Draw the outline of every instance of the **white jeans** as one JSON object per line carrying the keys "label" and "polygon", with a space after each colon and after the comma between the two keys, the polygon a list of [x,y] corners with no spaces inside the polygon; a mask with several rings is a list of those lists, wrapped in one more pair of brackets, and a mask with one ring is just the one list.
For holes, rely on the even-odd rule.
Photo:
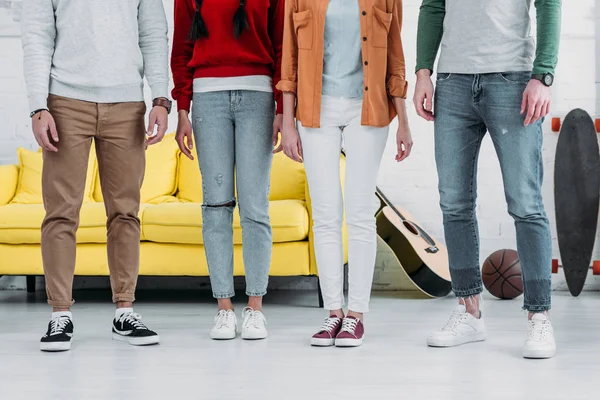
{"label": "white jeans", "polygon": [[[349,260],[349,279],[348,308],[353,312],[368,312],[377,246],[374,202],[377,174],[388,136],[389,127],[380,128],[361,126],[362,100],[322,96],[321,127],[314,129],[298,127],[303,148],[304,163],[311,197],[314,228],[315,252],[325,308],[331,310],[341,309],[344,303],[343,284],[343,255],[342,228],[345,198],[346,220],[348,228]],[[345,196],[342,198],[339,164],[343,138],[346,160]]]}

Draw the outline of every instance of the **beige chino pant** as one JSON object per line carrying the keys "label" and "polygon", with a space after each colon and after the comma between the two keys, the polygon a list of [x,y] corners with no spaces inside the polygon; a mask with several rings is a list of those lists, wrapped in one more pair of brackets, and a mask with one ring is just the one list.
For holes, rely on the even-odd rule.
{"label": "beige chino pant", "polygon": [[45,274],[48,303],[55,307],[68,307],[73,304],[72,289],[76,258],[76,233],[79,223],[79,216],[84,194],[90,148],[93,138],[96,148],[100,179],[107,217],[107,247],[113,302],[123,301],[128,302],[133,301],[139,269],[140,222],[138,217],[141,187],[145,168],[145,133],[144,118],[146,107],[143,102],[136,102],[104,104],[87,102],[51,95],[48,101],[49,109],[55,120],[59,137],[57,153],[45,151],[42,176],[43,200],[46,212],[41,231],[41,247]]}

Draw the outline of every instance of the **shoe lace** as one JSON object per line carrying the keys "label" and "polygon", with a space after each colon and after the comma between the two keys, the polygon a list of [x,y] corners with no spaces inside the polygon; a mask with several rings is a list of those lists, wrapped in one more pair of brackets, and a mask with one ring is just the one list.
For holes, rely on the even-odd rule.
{"label": "shoe lace", "polygon": [[535,341],[545,340],[547,337],[550,325],[549,321],[540,321],[528,320],[528,339],[537,340]]}
{"label": "shoe lace", "polygon": [[50,335],[53,335],[62,334],[69,320],[69,317],[65,316],[60,316],[51,320],[50,325]]}
{"label": "shoe lace", "polygon": [[246,321],[245,323],[247,327],[260,328],[260,324],[261,322],[266,325],[266,321],[262,313],[261,312],[250,309],[251,310],[247,311],[246,317]]}
{"label": "shoe lace", "polygon": [[326,318],[321,328],[321,331],[325,331],[329,333],[331,335],[338,324],[340,319],[339,317],[329,317],[327,318]]}
{"label": "shoe lace", "polygon": [[149,329],[141,322],[142,316],[140,315],[141,314],[129,312],[131,313],[125,313],[120,316],[118,320],[118,322],[122,323],[127,322],[131,324],[135,329]]}
{"label": "shoe lace", "polygon": [[459,324],[463,322],[466,316],[466,313],[459,309],[455,309],[451,315],[445,326],[442,327],[442,331],[451,331],[455,329]]}
{"label": "shoe lace", "polygon": [[358,323],[358,320],[353,318],[344,318],[342,322],[342,327],[341,331],[343,332],[347,332],[351,334],[354,334],[356,327]]}
{"label": "shoe lace", "polygon": [[215,318],[215,324],[217,328],[221,328],[224,326],[229,326],[233,324],[233,315],[232,313],[227,311],[228,310],[220,310]]}

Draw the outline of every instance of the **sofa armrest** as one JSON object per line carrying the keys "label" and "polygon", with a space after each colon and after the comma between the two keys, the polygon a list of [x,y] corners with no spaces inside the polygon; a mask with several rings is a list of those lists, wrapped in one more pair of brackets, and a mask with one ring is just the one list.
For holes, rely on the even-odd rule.
{"label": "sofa armrest", "polygon": [[14,165],[0,165],[0,206],[8,204],[13,198],[15,194],[17,186],[18,181],[19,171],[18,166]]}
{"label": "sofa armrest", "polygon": [[[309,215],[309,226],[310,260],[310,275],[318,275],[318,271],[314,249],[314,239],[312,215],[312,206],[309,192],[308,181],[305,182],[305,194],[306,204]],[[348,263],[348,243],[347,228],[344,214],[344,220],[342,228],[342,239],[344,247],[344,262]],[[346,169],[346,159],[343,153],[340,158],[340,173],[342,189],[342,193],[344,193]]]}

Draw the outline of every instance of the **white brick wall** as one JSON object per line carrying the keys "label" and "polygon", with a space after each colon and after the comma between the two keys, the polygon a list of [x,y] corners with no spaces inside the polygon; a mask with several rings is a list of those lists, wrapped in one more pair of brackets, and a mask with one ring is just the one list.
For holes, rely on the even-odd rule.
{"label": "white brick wall", "polygon": [[[382,165],[379,183],[393,201],[403,205],[430,233],[439,238],[443,238],[441,215],[438,204],[437,179],[433,156],[433,126],[419,119],[410,105],[409,114],[415,145],[411,158],[400,165],[394,161],[395,148],[393,135],[391,134]],[[596,80],[595,35],[595,14],[600,12],[594,8],[594,0],[563,1],[563,17],[560,61],[557,71],[556,83],[553,90],[555,115],[563,115],[571,109],[577,107],[586,109],[593,115],[596,108],[595,84]],[[0,163],[11,163],[16,161],[16,148],[20,146],[35,148],[30,131],[26,97],[22,75],[22,57],[19,38],[13,37],[0,37]],[[498,164],[490,139],[486,138],[481,150],[479,178],[479,201],[477,209],[480,218],[481,248],[482,257],[500,248],[515,248],[515,233],[511,218],[507,215]],[[549,130],[549,119],[545,125],[544,162],[546,170],[544,193],[547,211],[551,220],[553,231],[554,257],[558,256],[554,217],[553,192],[553,164],[557,135]],[[411,97],[414,84],[415,46],[416,24],[420,0],[404,0],[405,15],[403,35]],[[172,23],[172,1],[164,1],[170,23]],[[176,119],[171,117],[171,129],[175,128]],[[596,251],[595,258],[600,258],[600,252]],[[395,124],[391,132],[395,132]]]}

